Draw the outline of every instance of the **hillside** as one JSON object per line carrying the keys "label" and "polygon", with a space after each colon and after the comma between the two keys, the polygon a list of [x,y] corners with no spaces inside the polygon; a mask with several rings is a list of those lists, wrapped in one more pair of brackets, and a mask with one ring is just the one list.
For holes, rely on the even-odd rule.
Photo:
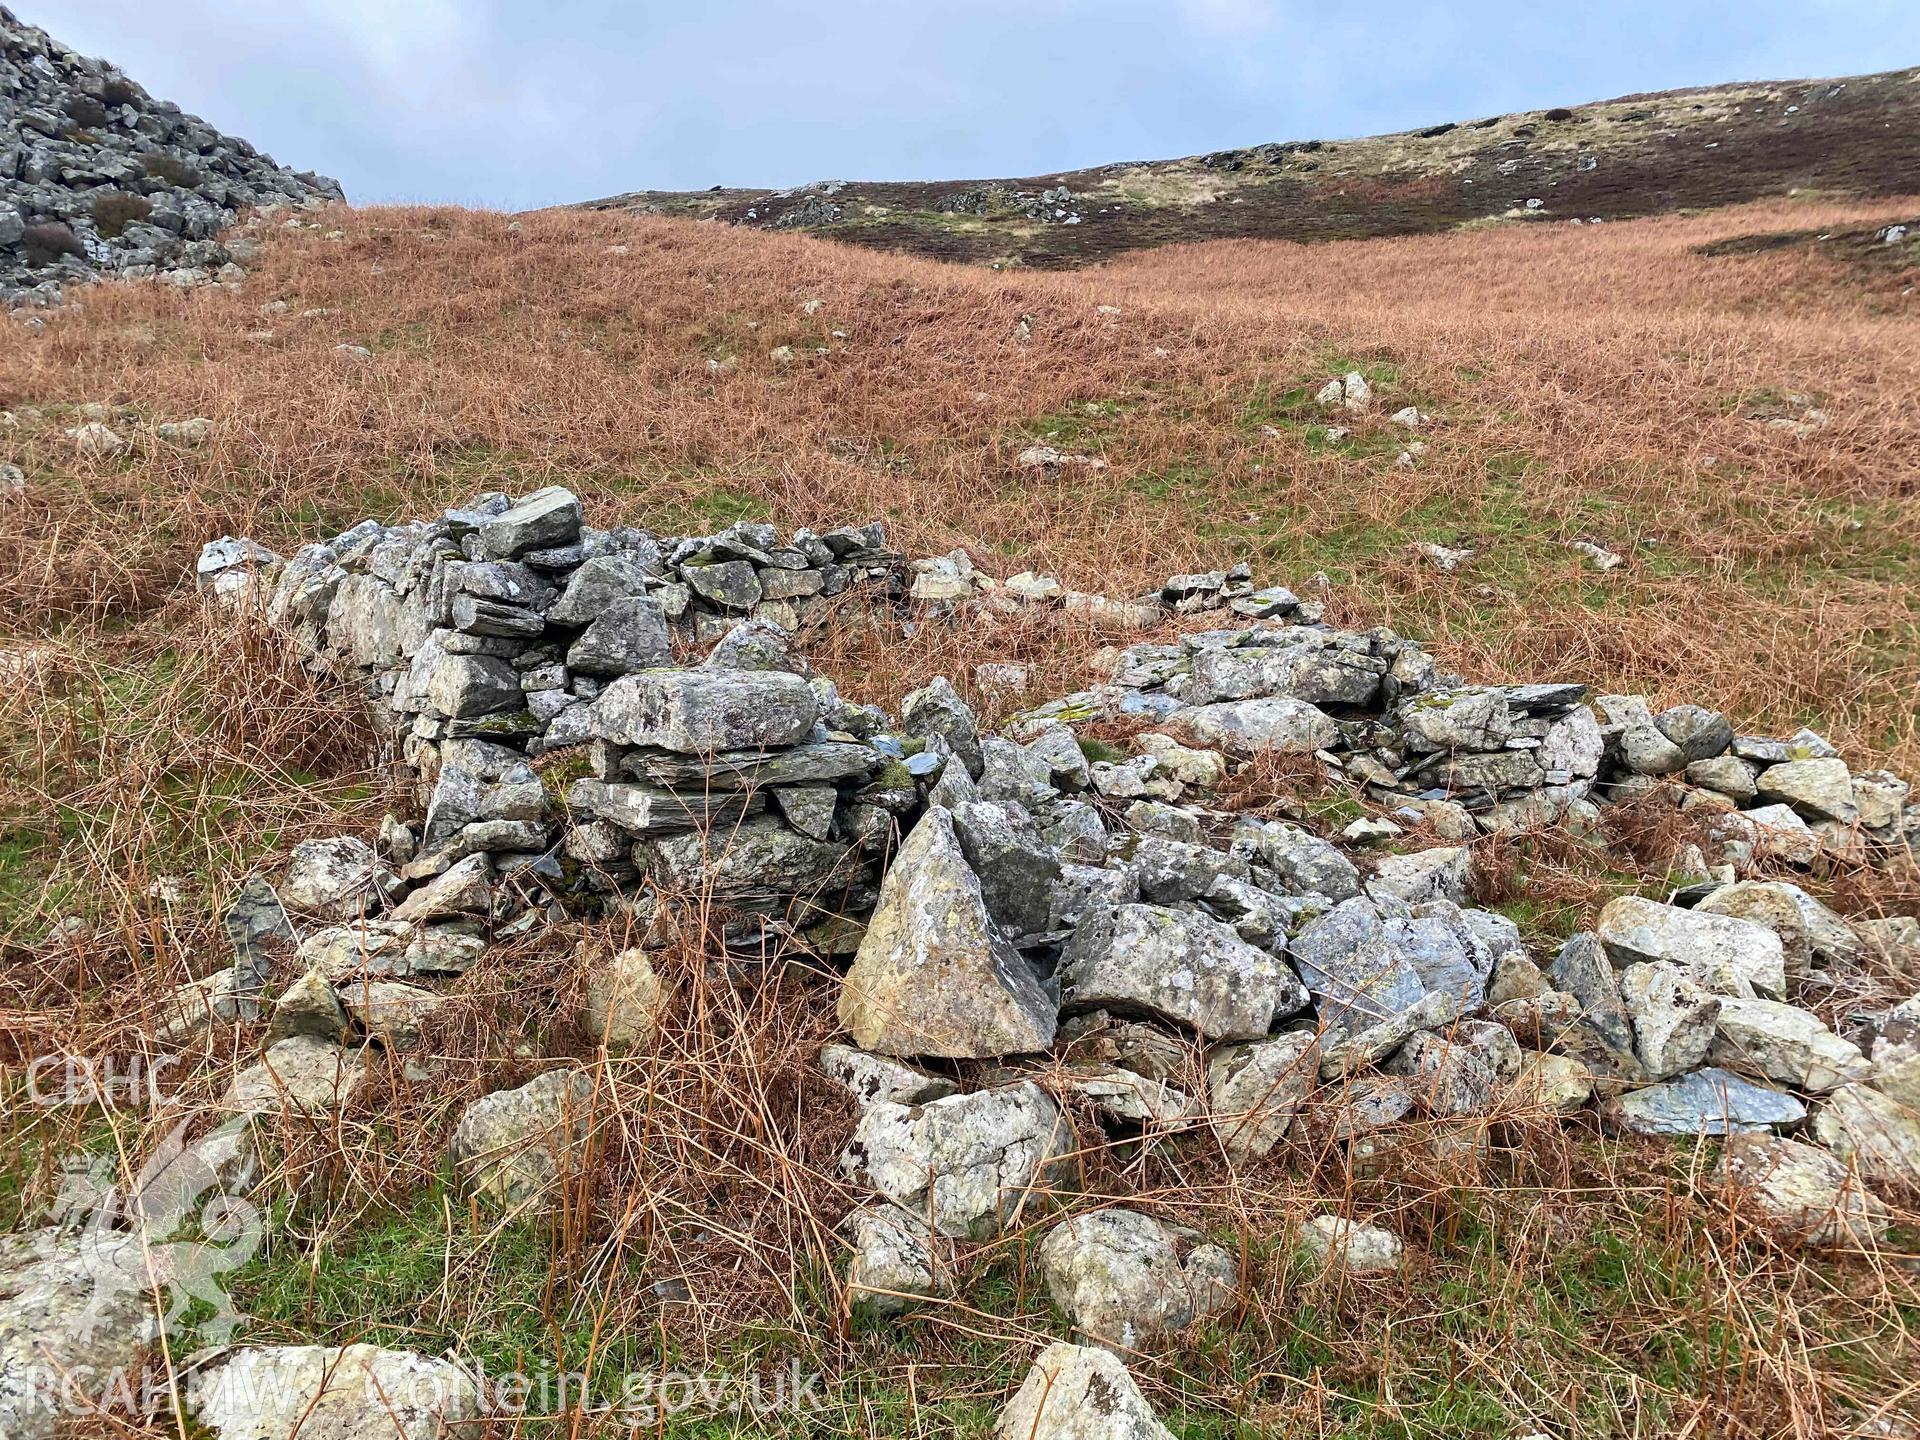
{"label": "hillside", "polygon": [[1083,265],[1139,248],[1219,237],[1313,241],[1427,233],[1494,218],[1609,221],[1809,192],[1838,197],[1892,195],[1912,188],[1914,147],[1920,132],[1920,68],[1840,79],[1731,84],[1473,119],[1444,119],[1420,130],[1366,138],[1272,143],[1173,160],[1136,161],[1017,179],[904,182],[827,181],[784,191],[717,187],[703,192],[635,192],[588,202],[582,207],[707,219],[760,228],[808,230],[861,246],[960,261],[1057,267]]}
{"label": "hillside", "polygon": [[78,54],[0,5],[0,308],[57,304],[65,287],[106,273],[131,278],[163,277],[182,288],[232,282],[244,273],[245,243],[231,250],[219,237],[242,210],[337,201],[344,197],[337,181],[280,166],[244,139],[228,136],[171,102],[154,96],[110,62]]}

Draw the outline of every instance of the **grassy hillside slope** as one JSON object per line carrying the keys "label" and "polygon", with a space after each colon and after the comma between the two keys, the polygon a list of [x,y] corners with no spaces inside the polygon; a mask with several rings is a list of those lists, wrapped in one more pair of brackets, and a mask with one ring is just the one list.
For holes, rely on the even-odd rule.
{"label": "grassy hillside slope", "polygon": [[586,208],[693,217],[761,228],[799,228],[874,248],[966,261],[1070,268],[1140,248],[1216,238],[1323,240],[1428,233],[1505,215],[1542,220],[1615,220],[1815,191],[1832,196],[1885,196],[1911,188],[1920,120],[1920,68],[1843,79],[1762,82],[1666,92],[1567,107],[1437,123],[1420,130],[1358,139],[1290,141],[1173,160],[1127,162],[1019,179],[918,182],[828,181],[784,191],[716,187],[705,192],[637,192],[589,202]]}

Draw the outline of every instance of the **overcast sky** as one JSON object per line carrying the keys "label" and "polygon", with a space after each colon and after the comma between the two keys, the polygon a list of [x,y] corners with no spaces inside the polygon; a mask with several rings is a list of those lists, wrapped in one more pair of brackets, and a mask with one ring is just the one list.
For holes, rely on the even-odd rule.
{"label": "overcast sky", "polygon": [[1830,76],[1920,64],[1920,2],[1907,0],[1465,0],[691,0],[6,0],[19,14],[81,52],[108,57],[146,87],[294,166],[336,175],[356,202],[444,201],[523,208],[646,188],[795,184],[818,179],[952,179],[1024,176],[1124,159],[1160,158],[1276,140],[1360,135],[1634,92],[1740,79]]}

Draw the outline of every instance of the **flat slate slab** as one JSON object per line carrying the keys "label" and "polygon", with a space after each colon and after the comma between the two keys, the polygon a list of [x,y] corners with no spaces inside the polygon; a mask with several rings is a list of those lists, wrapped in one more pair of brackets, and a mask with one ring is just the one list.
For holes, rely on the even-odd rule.
{"label": "flat slate slab", "polygon": [[1610,1118],[1624,1130],[1647,1135],[1727,1135],[1790,1127],[1806,1120],[1806,1105],[1787,1093],[1751,1083],[1722,1068],[1708,1067],[1667,1082],[1624,1093],[1608,1107]]}

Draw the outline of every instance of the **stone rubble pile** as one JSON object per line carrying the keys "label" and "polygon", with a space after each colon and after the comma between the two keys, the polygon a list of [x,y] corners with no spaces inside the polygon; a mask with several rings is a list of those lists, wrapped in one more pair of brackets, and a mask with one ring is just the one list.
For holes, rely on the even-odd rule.
{"label": "stone rubble pile", "polygon": [[[1047,576],[982,577],[959,555],[905,565],[876,525],[788,539],[758,524],[682,540],[586,526],[574,496],[552,488],[519,499],[490,495],[424,525],[363,525],[285,561],[247,540],[209,545],[199,577],[214,604],[260,604],[319,665],[363,677],[376,712],[421,783],[421,819],[389,817],[375,845],[351,835],[301,845],[277,892],[257,881],[228,917],[237,965],[175,998],[176,1027],[267,1015],[268,1049],[228,1092],[227,1112],[325,1114],[344,1103],[379,1049],[406,1053],[441,993],[494,940],[541,924],[562,903],[629,907],[655,934],[680,897],[719,897],[736,955],[790,951],[837,975],[840,1042],[819,1057],[859,1110],[839,1169],[872,1197],[843,1220],[849,1304],[889,1316],[955,1292],[957,1247],[1038,1225],[1037,1266],[1078,1342],[1046,1351],[1005,1422],[1024,1435],[1157,1433],[1118,1357],[1155,1348],[1237,1300],[1237,1260],[1185,1228],[1085,1190],[1078,1155],[1096,1136],[1254,1167],[1296,1134],[1378,1172],[1421,1156],[1474,1165],[1498,1116],[1590,1113],[1613,1133],[1727,1138],[1706,1183],[1782,1244],[1873,1245],[1887,1229],[1890,1197],[1920,1193],[1920,996],[1833,1029],[1812,1008],[1826,988],[1869,965],[1920,969],[1920,920],[1848,921],[1781,874],[1829,858],[1910,864],[1920,816],[1896,777],[1852,769],[1814,734],[1757,740],[1698,705],[1663,710],[1568,683],[1468,687],[1393,632],[1332,630],[1315,604],[1237,570],[1178,576],[1135,600],[1080,597]],[[1031,709],[996,736],[943,679],[905,698],[898,720],[846,701],[795,654],[794,638],[843,594],[916,623],[976,623],[1015,608],[1077,609],[1115,632],[1212,615],[1218,627],[1103,653],[1103,683]],[[1562,825],[1596,842],[1604,807],[1626,798],[1708,815],[1717,850],[1687,859],[1699,880],[1662,899],[1623,895],[1551,954],[1532,955],[1512,920],[1472,903],[1473,841],[1512,828]],[[565,1068],[475,1102],[454,1132],[449,1159],[463,1188],[511,1210],[553,1205],[591,1130],[592,1072]],[[1329,838],[1300,823],[1230,814],[1218,793],[1235,772],[1277,754],[1323,768],[1384,810]],[[671,998],[648,957],[652,939],[600,966],[582,1023],[609,1047],[646,1044]],[[1297,1240],[1311,1266],[1359,1282],[1408,1263],[1399,1236],[1331,1211],[1306,1222]],[[269,997],[258,946],[274,935],[293,940],[301,979]],[[1077,724],[1136,720],[1127,748],[1086,741]]]}
{"label": "stone rubble pile", "polygon": [[[284,561],[251,541],[224,539],[206,547],[198,569],[202,588],[223,603],[260,602],[318,665],[364,676],[370,701],[421,788],[421,821],[389,824],[343,927],[309,938],[301,953],[336,974],[355,956],[389,974],[466,968],[481,921],[506,919],[499,878],[561,894],[716,894],[784,933],[871,907],[880,846],[919,797],[916,779],[938,760],[872,708],[851,705],[792,652],[791,636],[818,622],[852,588],[890,604],[900,583],[881,526],[779,537],[772,526],[742,522],[717,535],[677,539],[587,526],[573,494],[555,487],[520,498],[487,494],[429,524],[360,526]],[[674,666],[676,652],[712,647],[700,665]]]}
{"label": "stone rubble pile", "polygon": [[111,64],[78,55],[0,6],[0,304],[53,304],[66,286],[102,275],[163,276],[184,287],[230,277],[247,254],[245,242],[218,238],[243,209],[338,201],[344,198],[337,181],[280,167],[245,141],[227,136],[173,104],[155,99]]}

